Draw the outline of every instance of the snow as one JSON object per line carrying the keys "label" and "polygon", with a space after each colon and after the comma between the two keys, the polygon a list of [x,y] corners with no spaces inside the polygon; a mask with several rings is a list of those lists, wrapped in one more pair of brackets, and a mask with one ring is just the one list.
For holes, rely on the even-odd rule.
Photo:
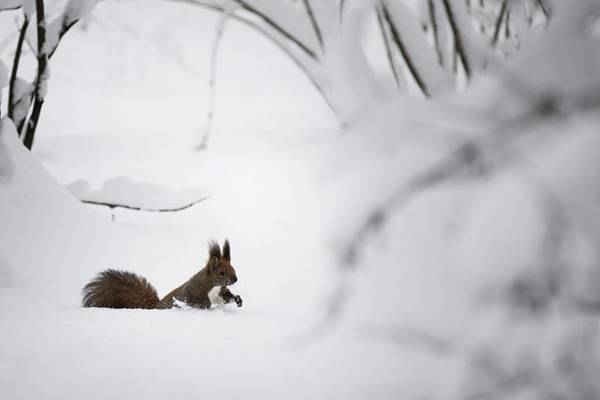
{"label": "snow", "polygon": [[46,41],[43,50],[45,54],[51,54],[57,47],[59,43],[59,37],[64,21],[64,16],[59,16],[53,20],[48,23],[46,27]]}
{"label": "snow", "polygon": [[[205,151],[195,149],[210,99],[205,89],[210,75],[210,54],[218,15],[165,2],[145,0],[103,1],[96,6],[85,29],[70,31],[53,60],[48,93],[33,153],[22,148],[13,125],[5,119],[0,126],[0,357],[0,394],[9,399],[205,398],[374,399],[423,398],[581,398],[586,393],[600,393],[595,377],[599,360],[597,313],[581,311],[580,303],[598,304],[600,277],[597,266],[600,231],[598,203],[598,112],[585,108],[567,116],[549,116],[529,125],[528,100],[503,78],[511,73],[518,82],[553,82],[568,105],[576,108],[582,76],[560,84],[568,59],[533,76],[531,63],[545,64],[550,56],[517,58],[509,71],[479,79],[461,96],[449,95],[435,102],[383,96],[343,133],[329,110],[291,61],[258,35],[230,21],[221,42],[213,131]],[[189,278],[206,262],[209,239],[232,243],[232,262],[240,280],[229,289],[243,298],[244,306],[226,305],[207,311],[185,307],[169,310],[125,310],[85,309],[80,306],[82,286],[101,270],[119,267],[145,276],[162,296]],[[465,169],[459,177],[412,196],[388,214],[378,230],[365,239],[352,270],[340,261],[342,252],[366,217],[413,177],[453,153],[464,140],[480,141],[485,152],[479,168]],[[206,195],[206,201],[178,213],[148,213],[81,204],[76,198],[151,208],[174,207]],[[595,60],[592,43],[582,41],[579,48],[555,52],[560,57]],[[489,131],[498,132],[498,153],[482,139]],[[563,239],[558,246],[550,234],[558,223]],[[517,382],[508,394],[502,392],[505,383]],[[542,41],[537,49],[552,47]]]}
{"label": "snow", "polygon": [[1,60],[0,62],[0,90],[8,86],[9,76],[8,68]]}
{"label": "snow", "polygon": [[5,183],[11,181],[14,170],[14,161],[12,156],[6,145],[8,135],[9,136],[16,136],[16,132],[14,126],[9,121],[3,120],[0,123],[0,183]]}
{"label": "snow", "polygon": [[14,90],[13,109],[13,114],[16,121],[22,121],[27,117],[27,113],[29,109],[32,99],[32,95],[34,88],[32,84],[20,78],[17,78],[14,83],[13,90]]}

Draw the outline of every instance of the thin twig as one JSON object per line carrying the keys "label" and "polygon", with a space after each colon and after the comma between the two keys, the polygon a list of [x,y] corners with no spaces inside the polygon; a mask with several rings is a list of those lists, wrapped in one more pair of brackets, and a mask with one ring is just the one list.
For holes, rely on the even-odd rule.
{"label": "thin twig", "polygon": [[21,5],[15,5],[17,6],[7,7],[2,7],[1,6],[0,11],[12,11],[20,9],[23,6]]}
{"label": "thin twig", "polygon": [[18,70],[19,68],[23,45],[29,23],[28,17],[25,14],[24,19],[22,26],[20,30],[14,57],[13,62],[10,79],[9,89],[8,112],[8,117],[14,122],[15,89],[15,84],[18,77]]}
{"label": "thin twig", "polygon": [[467,78],[470,78],[472,73],[472,69],[468,60],[468,59],[459,28],[455,19],[454,13],[450,5],[448,0],[442,0],[446,13],[448,20],[452,33],[454,39],[455,51],[460,60],[462,64]]}
{"label": "thin twig", "polygon": [[320,47],[323,52],[324,49],[324,43],[321,31],[320,29],[311,5],[309,0],[303,0],[303,2],[312,25],[318,40]]}
{"label": "thin twig", "polygon": [[506,35],[504,35],[506,40],[510,39],[511,33],[510,25],[511,23],[511,10],[509,7],[506,12],[505,22],[504,27],[505,25],[504,34]]}
{"label": "thin twig", "polygon": [[438,60],[439,65],[443,67],[443,56],[441,48],[440,40],[439,35],[439,27],[437,22],[436,15],[435,5],[433,0],[428,0],[428,5],[429,17],[433,35],[434,46],[435,50]]}
{"label": "thin twig", "polygon": [[285,29],[278,23],[270,17],[256,8],[249,4],[244,0],[232,0],[245,10],[254,15],[258,17],[280,34],[303,50],[309,57],[313,59],[317,59],[316,53],[312,50],[299,39]]}
{"label": "thin twig", "polygon": [[194,201],[178,207],[172,208],[146,208],[137,206],[133,206],[125,204],[106,202],[97,201],[91,200],[80,200],[82,203],[87,204],[101,206],[105,206],[111,209],[117,208],[121,208],[138,211],[147,212],[167,213],[174,212],[178,212],[192,207],[204,201],[209,197],[204,197]]}
{"label": "thin twig", "polygon": [[226,23],[228,19],[230,11],[228,10],[224,10],[217,24],[215,37],[211,51],[210,66],[209,89],[209,94],[206,127],[201,141],[197,148],[200,150],[205,149],[208,145],[208,141],[212,130],[214,118],[215,110],[216,81],[218,54]]}
{"label": "thin twig", "polygon": [[79,19],[75,19],[69,22],[63,21],[63,23],[61,26],[61,30],[59,31],[58,40],[56,46],[52,49],[48,55],[48,58],[51,59],[55,53],[58,48],[58,45],[66,33],[68,33],[72,27],[76,25],[79,21]]}
{"label": "thin twig", "polygon": [[539,7],[544,15],[546,19],[548,19],[550,15],[550,12],[546,5],[544,4],[543,0],[536,0],[536,2]]}
{"label": "thin twig", "polygon": [[407,50],[394,23],[391,15],[384,0],[380,0],[380,4],[383,18],[389,26],[392,38],[404,61],[408,70],[423,94],[427,97],[431,97],[426,84],[420,75]]}
{"label": "thin twig", "polygon": [[394,61],[388,34],[383,18],[381,8],[377,7],[376,13],[378,24],[380,28],[388,61],[391,70],[396,83],[397,87],[400,87],[400,79],[395,62]]}
{"label": "thin twig", "polygon": [[493,36],[491,41],[491,45],[495,47],[496,46],[497,46],[502,23],[504,21],[508,6],[507,4],[508,0],[503,0],[499,13],[499,14],[496,20]]}
{"label": "thin twig", "polygon": [[[310,71],[307,65],[307,61],[303,60],[297,52],[294,52],[292,48],[288,47],[286,42],[275,36],[269,31],[254,21],[248,19],[238,15],[233,14],[229,17],[249,27],[257,32],[270,41],[291,59],[301,72],[302,71],[316,90],[320,93],[324,101],[339,121],[342,116],[327,94],[324,88]],[[223,7],[195,0],[166,0],[166,1],[184,4],[201,8],[215,12],[222,12],[225,10]],[[309,62],[316,62],[317,60],[309,58]]]}

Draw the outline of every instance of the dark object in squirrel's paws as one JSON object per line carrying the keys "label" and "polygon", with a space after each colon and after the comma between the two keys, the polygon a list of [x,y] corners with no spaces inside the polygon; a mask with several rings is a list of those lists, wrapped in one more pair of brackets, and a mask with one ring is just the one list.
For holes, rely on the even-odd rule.
{"label": "dark object in squirrel's paws", "polygon": [[243,302],[241,296],[237,295],[235,295],[234,298],[234,300],[236,304],[238,307],[242,307]]}

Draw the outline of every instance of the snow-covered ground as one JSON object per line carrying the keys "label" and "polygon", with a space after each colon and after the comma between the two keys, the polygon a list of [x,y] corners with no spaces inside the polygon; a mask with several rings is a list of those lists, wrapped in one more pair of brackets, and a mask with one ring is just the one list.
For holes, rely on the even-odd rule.
{"label": "snow-covered ground", "polygon": [[[597,192],[598,115],[592,112],[515,128],[525,138],[483,160],[499,171],[483,179],[460,179],[417,195],[390,215],[380,231],[366,242],[355,269],[343,271],[342,250],[367,214],[387,199],[400,182],[419,173],[458,143],[462,133],[476,137],[496,122],[515,116],[523,106],[493,80],[475,83],[473,92],[450,107],[401,98],[372,110],[353,130],[341,131],[325,103],[291,61],[256,33],[235,24],[227,24],[218,61],[215,125],[207,150],[197,150],[206,123],[210,53],[218,17],[200,10],[157,0],[102,1],[89,19],[65,38],[52,61],[49,92],[32,154],[18,144],[13,129],[3,120],[0,142],[0,397],[10,399],[200,398],[213,395],[223,398],[349,399],[448,398],[547,398],[576,392],[593,381],[562,367],[566,357],[571,367],[589,373],[598,362],[597,322],[590,315],[573,310],[573,297],[591,294],[599,281],[591,232],[597,232]],[[244,307],[227,306],[209,310],[118,310],[81,308],[81,287],[97,273],[109,267],[129,270],[147,277],[163,295],[186,280],[206,263],[208,241],[230,239],[239,282],[230,289],[243,297]],[[147,213],[82,204],[73,197],[151,208],[175,207],[206,197],[200,204],[177,213]],[[569,224],[566,261],[547,257],[555,223]],[[547,295],[556,264],[560,267],[561,292]],[[530,301],[543,303],[544,312],[530,312]],[[2,34],[12,18],[0,14]],[[556,197],[565,201],[560,207],[550,204]],[[564,209],[567,215],[548,215]]]}

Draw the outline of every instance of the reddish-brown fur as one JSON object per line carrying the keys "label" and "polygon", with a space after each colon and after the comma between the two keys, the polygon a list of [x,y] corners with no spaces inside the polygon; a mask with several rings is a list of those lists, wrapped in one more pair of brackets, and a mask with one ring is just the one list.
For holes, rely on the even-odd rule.
{"label": "reddish-brown fur", "polygon": [[209,247],[209,259],[205,267],[180,286],[173,290],[160,301],[154,287],[144,278],[129,272],[110,269],[102,272],[83,288],[83,307],[92,307],[160,309],[170,308],[176,305],[175,301],[181,301],[193,307],[204,308],[210,308],[211,303],[207,293],[215,287],[220,287],[219,295],[227,303],[234,301],[240,308],[242,304],[241,297],[230,292],[227,286],[233,284],[237,281],[236,273],[230,262],[230,245],[226,239],[222,253],[217,243],[211,243]]}

